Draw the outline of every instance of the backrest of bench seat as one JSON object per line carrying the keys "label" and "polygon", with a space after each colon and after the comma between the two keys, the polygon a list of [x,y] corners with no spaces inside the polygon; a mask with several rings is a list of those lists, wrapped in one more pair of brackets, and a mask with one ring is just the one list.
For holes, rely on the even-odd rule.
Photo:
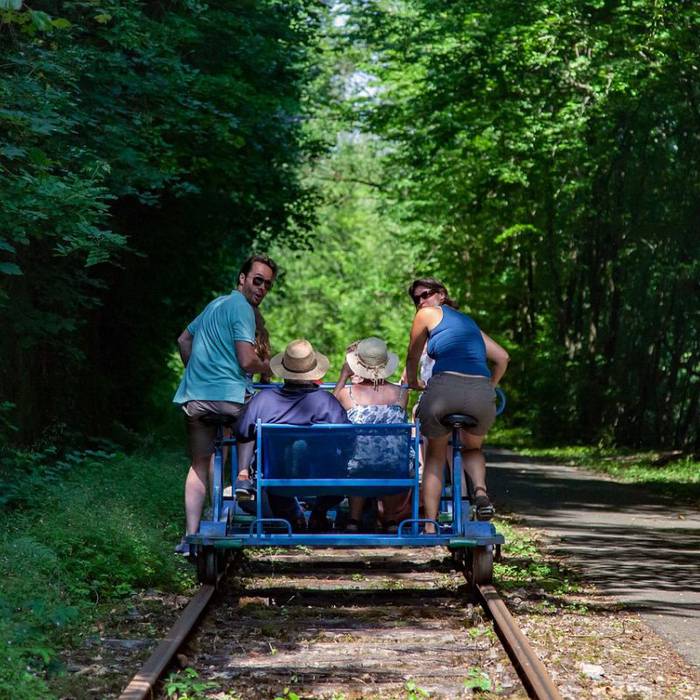
{"label": "backrest of bench seat", "polygon": [[[269,489],[274,493],[313,495],[328,493],[342,493],[346,495],[376,495],[396,493],[407,489],[406,485],[390,484],[391,480],[412,478],[414,466],[413,424],[365,424],[297,426],[262,423],[259,427],[259,463],[263,480],[301,480],[307,483],[277,484]],[[327,484],[313,483],[321,480],[342,480],[340,487]],[[372,481],[364,484],[347,484],[348,480]]]}

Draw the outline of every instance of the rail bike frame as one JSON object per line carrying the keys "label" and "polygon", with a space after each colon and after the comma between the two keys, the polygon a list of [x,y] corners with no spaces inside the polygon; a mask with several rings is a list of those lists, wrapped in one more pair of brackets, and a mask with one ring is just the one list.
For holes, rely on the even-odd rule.
{"label": "rail bike frame", "polygon": [[[309,547],[360,548],[375,547],[424,547],[447,546],[467,568],[473,567],[475,551],[483,554],[478,565],[483,571],[479,578],[490,580],[494,546],[505,542],[491,522],[481,522],[473,519],[471,504],[462,492],[462,464],[458,429],[453,431],[452,485],[444,490],[438,522],[419,517],[419,469],[420,423],[371,425],[375,435],[391,435],[401,430],[412,431],[413,463],[410,470],[397,465],[397,478],[344,477],[327,479],[307,474],[297,475],[292,478],[269,477],[265,472],[265,444],[272,444],[265,439],[273,434],[282,436],[290,430],[317,440],[322,439],[331,445],[355,430],[360,435],[367,425],[337,425],[325,424],[302,427],[257,422],[257,464],[255,514],[244,513],[233,493],[227,494],[224,488],[224,454],[227,447],[231,456],[231,484],[235,483],[238,467],[234,438],[224,437],[223,427],[219,427],[213,464],[211,517],[203,519],[198,534],[186,537],[197,560],[199,579],[211,583],[223,569],[228,552],[247,548],[304,546]],[[411,516],[399,523],[397,533],[352,533],[333,531],[324,533],[294,532],[289,521],[279,518],[264,517],[263,496],[266,489],[273,493],[281,489],[285,494],[309,497],[333,493],[345,495],[377,496],[388,490],[412,489]],[[436,535],[422,532],[424,523],[435,523]],[[498,413],[502,412],[506,399],[501,393]],[[261,385],[262,390],[271,385]]]}

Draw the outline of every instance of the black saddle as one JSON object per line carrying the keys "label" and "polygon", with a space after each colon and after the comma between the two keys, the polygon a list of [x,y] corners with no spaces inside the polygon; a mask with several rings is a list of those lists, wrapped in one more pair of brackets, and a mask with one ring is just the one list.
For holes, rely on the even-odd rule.
{"label": "black saddle", "polygon": [[466,414],[448,414],[441,419],[442,425],[449,428],[468,428],[476,426],[478,424],[478,420],[473,416]]}
{"label": "black saddle", "polygon": [[213,426],[230,427],[234,425],[238,419],[238,416],[214,413],[206,413],[201,416],[200,419],[203,423]]}

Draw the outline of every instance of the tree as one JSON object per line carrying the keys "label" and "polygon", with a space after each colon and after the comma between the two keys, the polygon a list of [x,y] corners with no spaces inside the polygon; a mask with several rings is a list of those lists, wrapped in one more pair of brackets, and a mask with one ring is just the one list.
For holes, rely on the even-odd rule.
{"label": "tree", "polygon": [[34,2],[31,9],[0,11],[0,29],[4,68],[0,81],[0,198],[4,204],[0,217],[3,339],[2,398],[17,404],[17,419],[27,439],[52,422],[103,431],[114,419],[137,426],[148,413],[149,398],[169,376],[165,360],[176,335],[213,291],[230,287],[234,271],[256,235],[266,230],[280,236],[291,227],[303,231],[311,219],[310,194],[299,184],[297,169],[311,143],[301,130],[302,96],[318,12],[302,3],[273,0],[148,2],[108,0],[97,9],[90,2]]}

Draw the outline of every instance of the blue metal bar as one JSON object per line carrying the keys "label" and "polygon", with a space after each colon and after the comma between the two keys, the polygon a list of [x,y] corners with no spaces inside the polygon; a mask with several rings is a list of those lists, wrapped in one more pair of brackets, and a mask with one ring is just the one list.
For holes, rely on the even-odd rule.
{"label": "blue metal bar", "polygon": [[213,475],[212,484],[212,519],[217,522],[220,520],[222,508],[223,484],[223,447],[221,443],[221,438],[223,435],[223,427],[219,426],[217,438],[217,444],[214,455]]}
{"label": "blue metal bar", "polygon": [[338,487],[340,488],[349,486],[360,487],[376,487],[379,485],[389,487],[406,487],[411,488],[414,484],[414,478],[388,479],[389,478],[359,479],[342,478],[334,479],[322,479],[311,477],[307,478],[283,479],[277,478],[273,479],[259,478],[257,480],[262,486],[271,487],[281,487],[285,486],[294,487]]}
{"label": "blue metal bar", "polygon": [[419,501],[420,485],[419,481],[420,477],[419,471],[420,449],[420,422],[416,419],[415,428],[414,455],[414,482],[412,498],[412,517],[413,521],[412,528],[412,535],[418,536],[418,524],[416,520],[419,516]]}
{"label": "blue metal bar", "polygon": [[495,392],[499,400],[496,411],[496,416],[497,416],[503,413],[506,407],[506,396],[504,391],[500,387],[496,387]]}
{"label": "blue metal bar", "polygon": [[[261,390],[273,388],[278,388],[283,386],[284,382],[270,382],[268,383],[254,383],[253,386],[256,390]],[[335,388],[337,382],[324,382],[317,385],[321,388],[327,390],[331,390]],[[395,385],[407,389],[409,388],[407,384]],[[352,385],[349,381],[346,385]]]}
{"label": "blue metal bar", "polygon": [[378,423],[367,424],[339,423],[325,423],[313,424],[313,426],[303,426],[291,424],[277,423],[261,423],[261,426],[267,430],[271,429],[276,430],[292,429],[297,430],[304,428],[312,427],[314,432],[318,431],[335,430],[357,431],[360,432],[380,428],[384,429],[389,428],[398,433],[408,430],[413,430],[415,424],[409,423],[386,423],[382,424]]}
{"label": "blue metal bar", "polygon": [[262,507],[262,479],[263,475],[262,466],[262,421],[258,418],[256,429],[256,482],[256,490],[257,494],[256,513],[258,525],[257,532],[259,537],[262,533],[262,527],[261,522],[263,518]]}
{"label": "blue metal bar", "polygon": [[463,531],[462,514],[462,500],[461,496],[462,476],[462,459],[460,447],[459,428],[453,428],[452,442],[453,458],[452,495],[453,533],[461,535]]}
{"label": "blue metal bar", "polygon": [[435,525],[436,531],[436,535],[440,532],[440,527],[439,523],[435,520],[430,518],[412,518],[401,521],[398,527],[397,535],[401,537],[402,530],[405,525],[410,524],[412,525],[412,531],[417,528],[420,523],[431,523]]}
{"label": "blue metal bar", "polygon": [[[430,535],[422,533],[416,536],[399,537],[395,535],[320,534],[275,534],[267,533],[260,537],[254,536],[249,537],[245,534],[236,536],[235,539],[240,540],[243,547],[269,547],[274,546],[287,547],[300,546],[324,548],[329,547],[356,548],[375,547],[403,547],[448,546],[453,537],[450,533],[438,535]],[[491,540],[475,542],[473,546],[491,544]]]}
{"label": "blue metal bar", "polygon": [[234,437],[233,439],[224,443],[230,445],[231,479],[232,489],[235,488],[235,482],[237,479],[239,469],[238,468],[238,464],[237,443]]}
{"label": "blue metal bar", "polygon": [[257,527],[257,533],[259,537],[263,534],[261,529],[265,523],[280,523],[285,525],[287,529],[287,536],[292,537],[292,529],[290,524],[287,520],[279,518],[258,518],[250,524],[249,531],[249,536],[254,536],[253,530]]}

